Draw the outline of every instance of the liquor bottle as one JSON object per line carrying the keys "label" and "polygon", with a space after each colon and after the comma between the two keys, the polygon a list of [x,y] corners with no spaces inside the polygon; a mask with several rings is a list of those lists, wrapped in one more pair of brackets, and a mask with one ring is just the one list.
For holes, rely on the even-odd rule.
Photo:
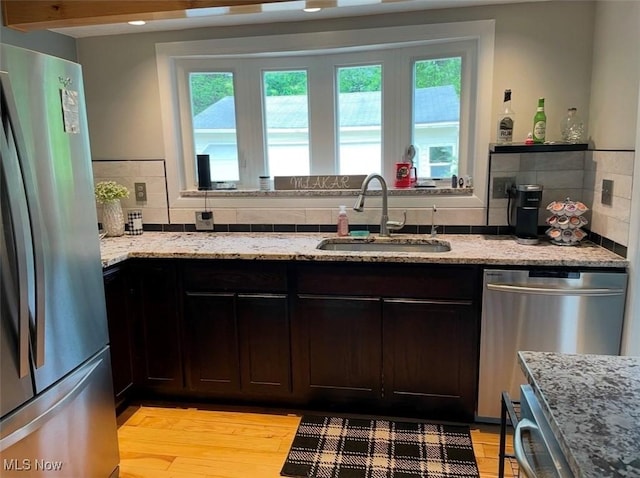
{"label": "liquor bottle", "polygon": [[507,88],[504,92],[503,108],[498,117],[497,144],[507,144],[512,143],[513,138],[514,120],[515,113],[511,108],[511,90]]}
{"label": "liquor bottle", "polygon": [[533,124],[533,137],[534,143],[539,144],[545,142],[546,129],[546,115],[544,111],[544,98],[539,98],[538,103],[537,111],[534,117]]}

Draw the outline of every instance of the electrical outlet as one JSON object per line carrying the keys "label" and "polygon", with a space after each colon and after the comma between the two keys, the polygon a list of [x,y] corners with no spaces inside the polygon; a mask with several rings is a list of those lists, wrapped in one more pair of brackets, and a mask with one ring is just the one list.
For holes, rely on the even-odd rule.
{"label": "electrical outlet", "polygon": [[492,199],[498,199],[507,198],[509,194],[509,188],[515,185],[516,181],[516,177],[494,177],[493,180]]}
{"label": "electrical outlet", "polygon": [[602,182],[602,186],[601,203],[604,205],[612,205],[613,188],[614,186],[613,180],[608,180],[604,179]]}
{"label": "electrical outlet", "polygon": [[213,213],[210,211],[197,211],[195,214],[195,227],[197,231],[213,231],[214,227],[213,218]]}
{"label": "electrical outlet", "polygon": [[138,202],[146,202],[147,198],[146,183],[134,183],[135,196],[135,200]]}

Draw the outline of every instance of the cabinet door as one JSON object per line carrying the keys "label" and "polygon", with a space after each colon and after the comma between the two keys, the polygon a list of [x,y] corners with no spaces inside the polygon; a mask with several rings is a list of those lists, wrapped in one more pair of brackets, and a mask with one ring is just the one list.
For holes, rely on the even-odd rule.
{"label": "cabinet door", "polygon": [[170,261],[142,261],[136,264],[133,276],[135,281],[136,325],[136,381],[146,388],[160,392],[172,392],[183,389],[183,381],[180,339],[181,334],[178,310],[178,289],[175,265]]}
{"label": "cabinet door", "polygon": [[471,302],[453,302],[401,299],[384,299],[383,304],[384,401],[391,406],[399,405],[423,412],[431,416],[447,416],[472,420],[475,408],[477,364],[478,319]]}
{"label": "cabinet door", "polygon": [[186,292],[185,297],[185,324],[187,336],[186,352],[188,356],[187,379],[188,386],[191,390],[215,392],[237,392],[240,388],[238,337],[235,308],[235,293]]}
{"label": "cabinet door", "polygon": [[133,371],[132,340],[132,329],[130,317],[130,290],[127,280],[126,272],[121,267],[114,267],[104,272],[104,285],[109,337],[112,375],[116,404],[123,402],[126,398],[127,393],[133,385],[134,378]]}
{"label": "cabinet door", "polygon": [[381,382],[381,299],[371,298],[300,295],[296,302],[294,319],[296,323],[296,351],[294,357],[297,361],[295,375],[300,387],[299,393],[308,401],[317,402],[328,400],[353,403],[359,400],[374,400],[380,398]]}
{"label": "cabinet door", "polygon": [[288,395],[291,390],[290,328],[286,295],[256,294],[239,294],[237,300],[237,314],[239,334],[242,392],[253,396],[268,395]]}

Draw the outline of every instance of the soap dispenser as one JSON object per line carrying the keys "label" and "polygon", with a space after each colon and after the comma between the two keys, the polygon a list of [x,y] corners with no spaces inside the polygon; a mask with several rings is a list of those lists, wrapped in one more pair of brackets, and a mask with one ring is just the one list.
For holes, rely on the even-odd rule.
{"label": "soap dispenser", "polygon": [[346,211],[346,206],[341,205],[338,215],[337,226],[337,236],[348,236],[349,232],[349,226],[348,217]]}

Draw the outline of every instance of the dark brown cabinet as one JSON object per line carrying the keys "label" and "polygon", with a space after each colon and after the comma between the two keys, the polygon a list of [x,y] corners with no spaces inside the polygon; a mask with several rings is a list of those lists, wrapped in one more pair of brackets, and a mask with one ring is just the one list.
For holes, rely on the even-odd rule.
{"label": "dark brown cabinet", "polygon": [[[129,317],[130,324],[113,330],[113,339],[121,340],[126,351],[126,329],[132,330],[129,358],[119,352],[113,368],[127,372],[126,361],[133,364],[133,383],[143,398],[175,395],[183,398],[231,400],[249,403],[272,403],[278,405],[457,420],[473,420],[476,399],[480,313],[480,269],[475,266],[424,264],[309,262],[221,260],[136,260],[127,265],[126,286],[115,277],[105,284],[112,317]],[[132,291],[128,314],[119,311],[118,295]],[[131,387],[131,367],[128,374],[113,380],[121,388]]]}
{"label": "dark brown cabinet", "polygon": [[241,375],[242,391],[252,395],[270,395],[285,396],[291,394],[291,345],[288,294],[239,294],[237,298],[237,313],[239,332]]}
{"label": "dark brown cabinet", "polygon": [[379,400],[381,388],[381,301],[375,298],[318,296],[303,294],[298,297],[295,305],[297,334],[295,344],[298,373],[298,389],[306,402],[349,401],[349,402]]}
{"label": "dark brown cabinet", "polygon": [[438,416],[447,416],[472,420],[475,407],[477,358],[477,324],[471,301],[447,302],[429,300],[385,299],[383,303],[383,358],[384,398],[387,407]]}
{"label": "dark brown cabinet", "polygon": [[132,283],[135,324],[134,330],[135,372],[136,385],[145,390],[161,393],[173,393],[183,390],[181,337],[182,333],[179,314],[179,294],[177,274],[177,263],[169,260],[149,260],[134,261],[131,265],[130,274]]}
{"label": "dark brown cabinet", "polygon": [[238,391],[240,386],[238,340],[237,320],[235,314],[235,294],[199,293],[187,292],[184,301],[184,311],[186,334],[186,344],[185,351],[188,358],[187,385],[190,390],[223,392]]}
{"label": "dark brown cabinet", "polygon": [[119,409],[127,400],[134,384],[132,338],[133,333],[131,317],[130,302],[131,292],[128,282],[126,267],[122,266],[114,266],[104,271],[103,275],[110,347],[111,364],[113,384],[116,405]]}
{"label": "dark brown cabinet", "polygon": [[315,263],[298,266],[296,278],[297,292],[293,315],[294,373],[298,393],[308,402],[342,404],[360,409],[395,414],[473,420],[476,399],[479,331],[479,270],[470,266],[454,266],[395,264],[337,264]]}
{"label": "dark brown cabinet", "polygon": [[265,263],[213,261],[199,261],[185,264],[183,268],[184,296],[184,322],[187,333],[185,348],[188,359],[187,374],[187,384],[190,390],[198,392],[211,392],[226,396],[259,397],[284,396],[291,393],[291,362],[286,263]]}

